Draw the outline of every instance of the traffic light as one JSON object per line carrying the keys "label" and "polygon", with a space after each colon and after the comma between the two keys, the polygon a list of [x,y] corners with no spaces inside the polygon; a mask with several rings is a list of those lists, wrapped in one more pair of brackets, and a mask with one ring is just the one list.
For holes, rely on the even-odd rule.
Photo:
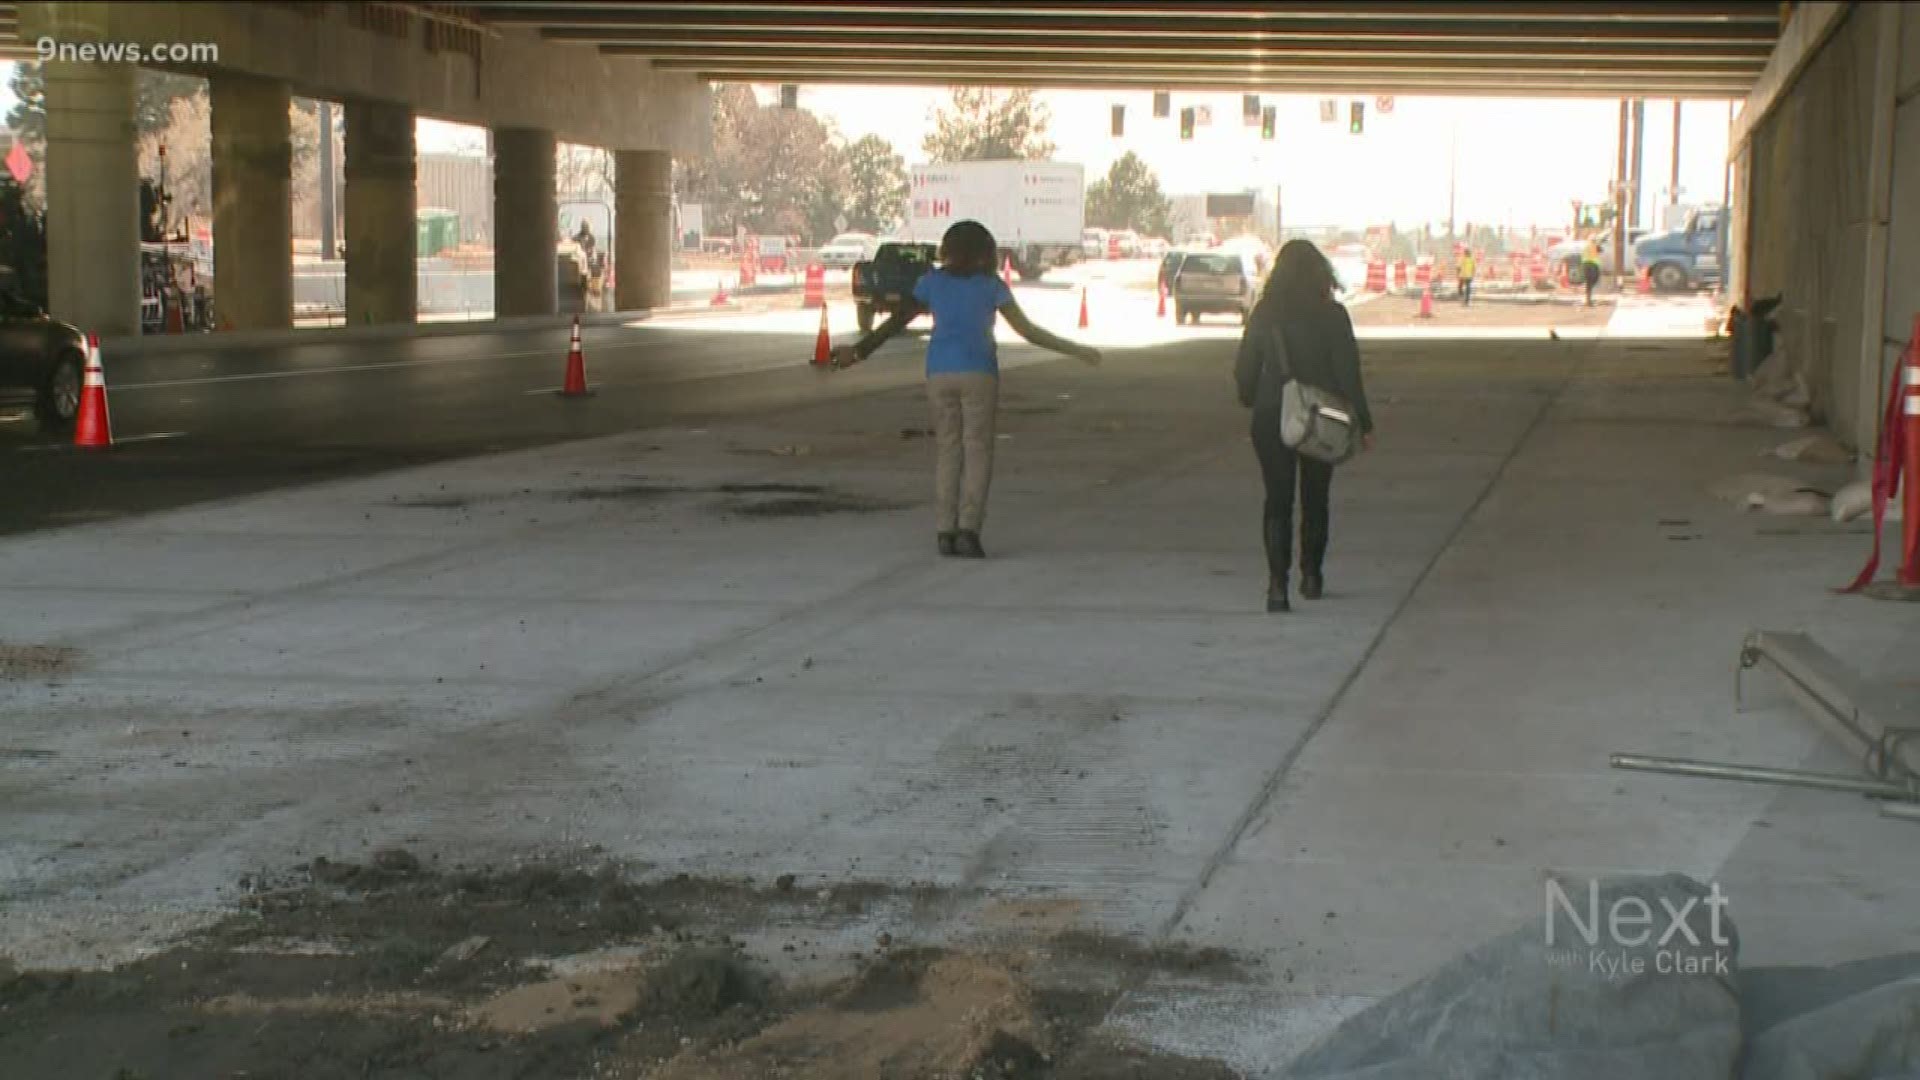
{"label": "traffic light", "polygon": [[1170,92],[1163,91],[1153,93],[1153,118],[1162,119],[1169,117],[1171,111],[1170,102]]}
{"label": "traffic light", "polygon": [[1181,110],[1180,119],[1180,138],[1185,141],[1193,140],[1196,121],[1196,111],[1194,107],[1188,107]]}
{"label": "traffic light", "polygon": [[1277,106],[1267,106],[1262,109],[1261,120],[1261,139],[1271,141],[1276,137],[1277,119]]}
{"label": "traffic light", "polygon": [[1243,121],[1246,126],[1252,126],[1260,121],[1262,116],[1262,109],[1259,94],[1244,94],[1243,99]]}
{"label": "traffic light", "polygon": [[780,88],[780,104],[783,109],[798,109],[798,84],[782,84]]}
{"label": "traffic light", "polygon": [[1363,133],[1364,121],[1364,102],[1355,101],[1351,103],[1350,122],[1350,133],[1357,135]]}
{"label": "traffic light", "polygon": [[1125,105],[1116,104],[1111,107],[1111,133],[1114,138],[1121,138],[1124,134],[1124,127]]}

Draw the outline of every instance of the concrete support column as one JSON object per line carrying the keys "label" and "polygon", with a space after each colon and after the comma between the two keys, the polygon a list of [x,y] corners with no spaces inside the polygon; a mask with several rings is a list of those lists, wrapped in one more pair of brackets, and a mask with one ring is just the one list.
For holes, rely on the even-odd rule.
{"label": "concrete support column", "polygon": [[[44,182],[47,204],[49,304],[53,315],[102,336],[133,335],[140,331],[139,184],[134,117],[134,66],[125,64],[50,61],[44,65],[47,139]],[[108,5],[45,4],[52,12],[48,33],[61,43],[103,39]]]}
{"label": "concrete support column", "polygon": [[495,317],[500,318],[551,315],[557,312],[556,244],[558,227],[555,170],[556,143],[553,132],[535,129],[498,129],[494,134]]}
{"label": "concrete support column", "polygon": [[291,328],[292,313],[290,188],[292,151],[289,115],[290,91],[286,83],[218,71],[210,81],[215,302],[221,326],[239,330]]}
{"label": "concrete support column", "polygon": [[345,300],[349,325],[409,323],[417,320],[418,292],[415,156],[415,117],[408,106],[376,101],[355,101],[346,104],[345,161]]}
{"label": "concrete support column", "polygon": [[619,311],[667,307],[670,301],[673,240],[671,214],[671,157],[666,151],[616,151],[615,304]]}

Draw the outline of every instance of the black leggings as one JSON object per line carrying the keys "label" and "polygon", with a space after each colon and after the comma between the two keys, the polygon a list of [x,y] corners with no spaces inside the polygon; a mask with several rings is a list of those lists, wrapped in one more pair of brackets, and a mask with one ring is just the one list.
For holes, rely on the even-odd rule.
{"label": "black leggings", "polygon": [[1293,559],[1293,517],[1296,489],[1301,503],[1300,538],[1300,567],[1303,574],[1320,576],[1329,540],[1329,504],[1333,465],[1298,454],[1282,441],[1279,409],[1258,409],[1253,414],[1252,439],[1264,478],[1263,538],[1271,579],[1278,582],[1288,575]]}

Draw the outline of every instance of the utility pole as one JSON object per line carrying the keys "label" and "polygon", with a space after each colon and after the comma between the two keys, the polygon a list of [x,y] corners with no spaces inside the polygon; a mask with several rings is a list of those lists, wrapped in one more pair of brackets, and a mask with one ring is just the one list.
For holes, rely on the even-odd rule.
{"label": "utility pole", "polygon": [[[1676,99],[1673,104],[1673,122],[1671,171],[1668,203],[1676,206],[1680,201],[1681,120],[1681,101]],[[1671,227],[1670,222],[1666,227]]]}
{"label": "utility pole", "polygon": [[317,103],[319,138],[318,156],[319,168],[320,259],[330,261],[336,258],[337,251],[333,119],[331,102],[322,98]]}
{"label": "utility pole", "polygon": [[1615,182],[1613,236],[1614,272],[1617,278],[1624,276],[1625,268],[1625,220],[1628,196],[1629,141],[1631,112],[1629,100],[1622,98],[1619,104],[1616,177]]}
{"label": "utility pole", "polygon": [[1457,118],[1453,123],[1450,135],[1449,178],[1447,232],[1449,252],[1458,241],[1456,237],[1457,154]]}
{"label": "utility pole", "polygon": [[1645,100],[1635,99],[1632,107],[1633,137],[1630,172],[1630,215],[1628,229],[1640,227],[1641,221],[1643,178]]}

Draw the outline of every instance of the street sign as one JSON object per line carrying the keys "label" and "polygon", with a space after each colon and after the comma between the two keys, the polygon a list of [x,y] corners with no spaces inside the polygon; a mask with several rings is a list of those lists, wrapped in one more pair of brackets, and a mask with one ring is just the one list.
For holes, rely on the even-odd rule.
{"label": "street sign", "polygon": [[5,157],[5,164],[10,174],[17,183],[26,184],[33,172],[33,162],[23,144],[16,139]]}
{"label": "street sign", "polygon": [[1111,108],[1111,135],[1115,138],[1120,138],[1124,136],[1125,120],[1125,106],[1121,104],[1114,104]]}
{"label": "street sign", "polygon": [[1375,104],[1376,111],[1380,114],[1384,115],[1393,113],[1395,100],[1392,95],[1377,96]]}
{"label": "street sign", "polygon": [[836,232],[843,232],[848,228],[849,222],[847,218],[844,214],[836,215],[834,225]]}
{"label": "street sign", "polygon": [[1206,127],[1211,126],[1213,121],[1211,105],[1200,105],[1195,108],[1197,126]]}
{"label": "street sign", "polygon": [[1153,116],[1157,119],[1163,119],[1168,117],[1171,111],[1170,92],[1166,91],[1156,91],[1153,95]]}
{"label": "street sign", "polygon": [[1338,121],[1338,102],[1333,99],[1323,99],[1320,103],[1320,118],[1323,123],[1333,123]]}

